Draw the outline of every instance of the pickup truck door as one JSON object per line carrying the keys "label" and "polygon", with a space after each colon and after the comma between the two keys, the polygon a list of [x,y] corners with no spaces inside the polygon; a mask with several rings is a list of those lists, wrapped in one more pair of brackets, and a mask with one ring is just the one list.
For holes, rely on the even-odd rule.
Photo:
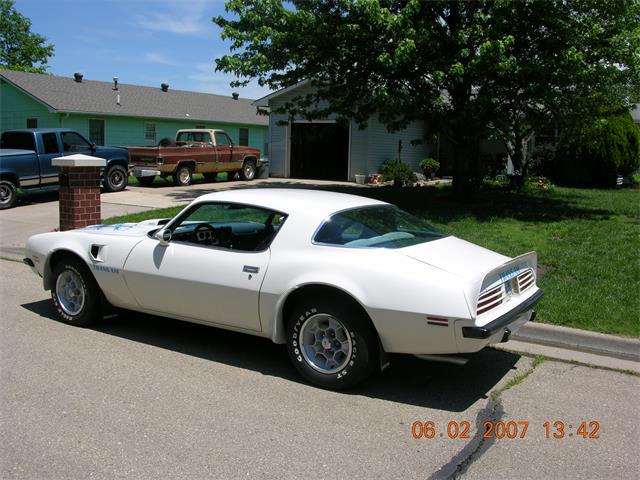
{"label": "pickup truck door", "polygon": [[222,163],[228,163],[232,161],[232,143],[229,137],[223,132],[215,132],[216,147],[217,157],[217,162]]}
{"label": "pickup truck door", "polygon": [[58,168],[52,166],[52,159],[62,156],[58,137],[56,132],[49,132],[37,136],[37,141],[39,156],[39,161],[41,180],[41,184],[45,185],[59,182],[58,181]]}
{"label": "pickup truck door", "polygon": [[270,259],[270,251],[254,252],[235,251],[185,242],[173,241],[167,246],[162,246],[156,238],[147,238],[134,247],[124,266],[125,281],[136,300],[144,310],[167,316],[255,331],[262,331],[259,316],[259,291]]}

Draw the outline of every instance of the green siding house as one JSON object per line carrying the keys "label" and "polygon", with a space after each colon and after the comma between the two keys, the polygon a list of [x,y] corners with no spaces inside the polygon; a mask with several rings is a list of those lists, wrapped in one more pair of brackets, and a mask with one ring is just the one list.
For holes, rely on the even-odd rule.
{"label": "green siding house", "polygon": [[226,130],[235,143],[259,148],[263,156],[267,156],[268,117],[258,114],[252,100],[202,93],[172,90],[164,83],[157,88],[107,82],[86,80],[79,73],[70,78],[5,70],[0,70],[0,132],[13,129],[62,127],[74,129],[98,145],[121,146],[155,146],[162,138],[174,138],[177,130],[183,128],[220,128]]}

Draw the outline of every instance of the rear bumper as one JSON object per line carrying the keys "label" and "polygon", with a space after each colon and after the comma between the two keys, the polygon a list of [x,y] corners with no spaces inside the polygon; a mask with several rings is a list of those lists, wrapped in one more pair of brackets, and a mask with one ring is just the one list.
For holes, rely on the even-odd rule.
{"label": "rear bumper", "polygon": [[487,339],[499,332],[505,332],[509,325],[519,320],[525,312],[531,311],[531,316],[527,319],[530,321],[535,318],[535,312],[534,308],[543,295],[543,291],[539,290],[536,293],[512,310],[497,318],[488,324],[483,326],[468,326],[462,327],[462,335],[464,338],[477,339]]}

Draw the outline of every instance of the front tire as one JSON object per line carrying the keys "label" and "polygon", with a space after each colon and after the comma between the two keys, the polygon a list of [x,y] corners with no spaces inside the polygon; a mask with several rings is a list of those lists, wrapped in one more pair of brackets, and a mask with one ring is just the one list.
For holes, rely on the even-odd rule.
{"label": "front tire", "polygon": [[295,367],[302,376],[311,383],[326,389],[339,390],[356,385],[372,375],[377,365],[378,349],[377,337],[365,314],[356,307],[345,303],[342,299],[312,300],[299,303],[292,311],[287,326],[287,346],[290,357]]}
{"label": "front tire", "polygon": [[17,201],[17,192],[15,184],[10,181],[2,180],[0,183],[0,210],[12,208],[16,205]]}
{"label": "front tire", "polygon": [[54,305],[61,320],[66,323],[79,326],[86,326],[96,322],[101,318],[101,299],[100,290],[95,279],[85,264],[76,258],[67,257],[58,262],[53,270],[53,286],[51,294]]}
{"label": "front tire", "polygon": [[116,192],[121,191],[125,189],[128,183],[128,175],[126,170],[123,166],[119,165],[115,165],[108,168],[105,173],[104,183],[104,187],[106,191],[111,192]]}
{"label": "front tire", "polygon": [[187,186],[191,184],[192,180],[192,171],[190,167],[181,165],[177,169],[173,176],[173,181],[174,185],[179,186]]}
{"label": "front tire", "polygon": [[240,175],[241,179],[245,181],[249,181],[254,179],[256,175],[256,165],[255,161],[251,160],[245,160],[242,167],[240,171]]}

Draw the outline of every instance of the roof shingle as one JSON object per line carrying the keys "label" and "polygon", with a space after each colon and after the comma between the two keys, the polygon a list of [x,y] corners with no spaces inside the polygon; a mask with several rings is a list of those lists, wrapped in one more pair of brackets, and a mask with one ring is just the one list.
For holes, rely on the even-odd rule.
{"label": "roof shingle", "polygon": [[[74,113],[85,113],[109,115],[188,120],[259,125],[268,125],[268,116],[258,115],[256,107],[252,105],[253,99],[239,99],[234,101],[233,97],[169,89],[166,93],[157,88],[118,83],[118,92],[113,90],[113,83],[89,80],[84,80],[80,83],[71,78],[6,70],[0,70],[0,78],[23,90],[55,111]],[[119,92],[120,98],[119,106],[116,97]]]}

